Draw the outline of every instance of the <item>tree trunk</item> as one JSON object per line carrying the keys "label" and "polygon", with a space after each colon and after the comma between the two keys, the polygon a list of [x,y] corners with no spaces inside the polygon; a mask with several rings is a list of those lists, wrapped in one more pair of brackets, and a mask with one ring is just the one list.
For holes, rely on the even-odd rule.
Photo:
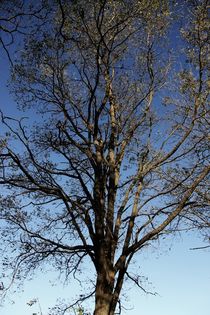
{"label": "tree trunk", "polygon": [[95,308],[94,315],[110,315],[114,313],[110,312],[113,294],[113,287],[114,283],[111,271],[109,272],[108,273],[106,269],[106,272],[105,272],[98,274],[96,286],[95,303]]}
{"label": "tree trunk", "polygon": [[96,302],[95,308],[94,315],[109,315],[109,313],[110,303],[104,299],[102,297],[100,300],[99,298]]}

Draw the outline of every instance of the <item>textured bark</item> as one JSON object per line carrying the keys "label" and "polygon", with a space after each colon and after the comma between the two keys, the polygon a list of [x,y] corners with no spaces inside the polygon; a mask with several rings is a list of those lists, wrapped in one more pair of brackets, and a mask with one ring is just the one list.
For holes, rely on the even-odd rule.
{"label": "textured bark", "polygon": [[98,249],[98,258],[96,263],[97,267],[96,293],[95,294],[95,308],[94,315],[111,315],[111,307],[114,294],[113,295],[114,287],[114,281],[115,275],[112,263],[111,264],[110,258],[107,254],[107,249],[105,243],[106,242],[101,242],[101,243]]}
{"label": "textured bark", "polygon": [[109,296],[105,294],[100,290],[98,289],[96,292],[96,301],[94,315],[108,315],[110,314],[109,310],[110,306],[110,296]]}

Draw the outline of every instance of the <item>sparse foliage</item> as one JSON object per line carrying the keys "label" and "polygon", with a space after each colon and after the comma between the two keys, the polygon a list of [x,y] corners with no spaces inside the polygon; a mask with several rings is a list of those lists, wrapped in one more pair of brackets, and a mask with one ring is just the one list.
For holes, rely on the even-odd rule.
{"label": "sparse foliage", "polygon": [[[147,246],[165,236],[183,229],[202,228],[205,221],[209,227],[209,111],[207,104],[209,94],[207,71],[208,66],[207,1],[184,1],[181,9],[167,1],[110,0],[96,1],[92,0],[64,1],[58,0],[51,3],[51,18],[53,22],[44,26],[41,31],[28,38],[15,66],[12,77],[13,91],[21,109],[36,112],[37,124],[31,119],[16,120],[2,115],[2,122],[8,130],[6,140],[1,143],[1,169],[0,182],[5,190],[0,217],[5,220],[4,239],[8,241],[8,250],[14,257],[13,261],[4,260],[5,269],[13,271],[13,280],[22,279],[45,262],[66,275],[66,281],[71,275],[80,276],[83,262],[91,263],[95,271],[93,290],[80,296],[76,302],[63,308],[64,313],[77,303],[95,295],[95,306],[94,315],[114,315],[121,311],[122,305],[120,295],[126,278],[142,288],[141,279],[130,272],[129,267],[134,257]],[[182,50],[177,59],[171,41],[171,27],[179,28],[179,18],[182,23],[180,43]],[[188,19],[180,14],[183,9]],[[62,310],[58,306],[57,313]]]}
{"label": "sparse foliage", "polygon": [[38,31],[41,26],[46,23],[47,13],[49,10],[49,6],[47,5],[47,1],[40,1],[36,3],[22,0],[0,0],[0,44],[1,52],[5,52],[12,66],[13,63],[9,49],[14,42],[15,37],[20,39],[16,42],[19,42],[22,36],[28,35]]}

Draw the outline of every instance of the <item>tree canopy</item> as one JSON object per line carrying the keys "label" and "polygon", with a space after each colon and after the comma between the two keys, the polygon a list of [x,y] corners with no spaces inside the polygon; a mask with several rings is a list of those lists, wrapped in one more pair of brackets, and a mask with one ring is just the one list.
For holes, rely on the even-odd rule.
{"label": "tree canopy", "polygon": [[[12,282],[22,280],[44,263],[50,264],[56,271],[65,272],[67,281],[73,275],[79,276],[84,262],[91,263],[94,270],[92,291],[80,296],[80,302],[89,297],[95,296],[94,315],[112,315],[121,310],[121,291],[126,278],[142,288],[139,277],[129,272],[129,266],[135,256],[147,246],[182,229],[202,228],[206,235],[209,225],[209,112],[208,103],[209,83],[207,74],[208,64],[208,2],[191,0],[181,3],[163,1],[89,0],[66,1],[58,0],[45,4],[48,15],[43,26],[26,37],[23,50],[19,51],[12,72],[11,87],[20,110],[33,113],[34,117],[15,119],[1,114],[2,123],[7,130],[0,145],[0,183],[3,187],[0,217],[5,222],[2,236],[7,244],[7,253],[14,258],[9,260],[6,254],[2,255],[4,268],[12,273]],[[71,305],[63,306],[65,313]]]}

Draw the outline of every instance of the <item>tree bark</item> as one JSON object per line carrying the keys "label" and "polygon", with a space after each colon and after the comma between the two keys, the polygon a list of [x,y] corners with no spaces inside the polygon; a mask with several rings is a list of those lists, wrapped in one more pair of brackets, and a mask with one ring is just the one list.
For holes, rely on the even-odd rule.
{"label": "tree bark", "polygon": [[110,291],[110,288],[106,288],[107,283],[105,282],[107,281],[99,281],[101,280],[97,281],[96,289],[95,304],[95,308],[94,315],[108,315],[111,313],[109,312],[112,299],[112,294],[108,291]]}
{"label": "tree bark", "polygon": [[109,315],[113,314],[111,311],[112,300],[113,298],[114,278],[114,273],[111,267],[109,267],[106,260],[104,260],[104,264],[100,266],[100,270],[98,270],[96,285],[95,304],[95,308],[94,315]]}
{"label": "tree bark", "polygon": [[100,298],[99,295],[97,299],[96,297],[96,301],[94,315],[109,315],[110,303],[106,298],[105,296],[101,296]]}

